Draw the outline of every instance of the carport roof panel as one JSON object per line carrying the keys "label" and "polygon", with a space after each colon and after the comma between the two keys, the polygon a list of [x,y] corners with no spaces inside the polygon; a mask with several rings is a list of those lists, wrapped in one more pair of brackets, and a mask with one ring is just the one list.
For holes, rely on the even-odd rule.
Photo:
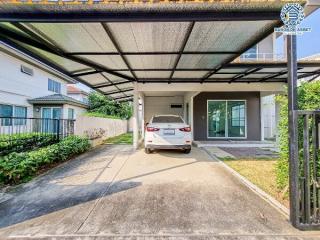
{"label": "carport roof panel", "polygon": [[[278,19],[280,10],[283,5],[288,2],[293,2],[291,0],[216,0],[214,2],[198,1],[190,1],[186,2],[182,0],[174,2],[161,1],[157,3],[145,1],[138,1],[134,3],[128,3],[124,4],[121,2],[107,0],[99,4],[74,4],[59,0],[62,4],[20,4],[8,3],[0,5],[0,21],[17,22],[88,22],[106,21],[108,22],[147,21],[174,21],[207,20],[211,21],[216,20],[220,21],[234,19],[250,20],[265,19]],[[297,3],[305,3],[307,0],[296,0]]]}
{"label": "carport roof panel", "polygon": [[[187,72],[183,73],[179,70],[195,71],[200,68],[205,73],[200,76],[198,70],[196,78],[185,81],[202,82],[207,80],[214,81],[215,73],[219,73],[227,67],[231,61],[271,33],[274,27],[280,25],[280,9],[286,1],[255,1],[223,1],[211,3],[180,3],[127,4],[65,5],[16,5],[8,4],[0,5],[0,21],[10,21],[10,24],[4,23],[0,24],[0,40],[26,51],[36,57],[42,59],[64,70],[72,76],[92,87],[97,87],[103,93],[112,85],[121,92],[127,86],[121,82],[183,82]],[[245,72],[252,68],[246,67],[238,67]],[[79,76],[80,71],[86,75]],[[89,72],[95,72],[92,77]],[[82,69],[89,69],[87,73]]]}

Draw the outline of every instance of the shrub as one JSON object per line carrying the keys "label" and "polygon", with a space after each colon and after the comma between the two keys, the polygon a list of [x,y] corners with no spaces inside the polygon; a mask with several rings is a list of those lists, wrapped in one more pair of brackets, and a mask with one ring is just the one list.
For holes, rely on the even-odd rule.
{"label": "shrub", "polygon": [[119,116],[109,115],[103,113],[95,112],[87,112],[84,114],[85,116],[98,117],[102,118],[115,119],[122,119]]}
{"label": "shrub", "polygon": [[47,167],[51,164],[61,162],[66,160],[77,154],[84,152],[90,148],[90,144],[88,139],[75,136],[70,136],[65,138],[58,143],[36,150],[28,152],[16,153],[12,153],[5,156],[0,157],[0,182],[8,184],[23,182],[27,181],[36,175],[37,171],[42,168]]}
{"label": "shrub", "polygon": [[89,95],[89,112],[95,114],[103,114],[103,116],[112,116],[112,118],[117,117],[121,119],[129,119],[132,115],[132,107],[130,103],[124,102],[120,103],[113,100],[97,92],[91,92]]}
{"label": "shrub", "polygon": [[[283,189],[288,189],[289,169],[288,162],[289,158],[288,139],[288,105],[287,96],[280,95],[275,99],[279,103],[280,109],[279,136],[280,140],[280,157],[277,163],[277,180],[278,188]],[[320,81],[316,81],[314,82],[306,82],[301,84],[298,89],[298,106],[300,110],[315,110],[320,108]],[[298,123],[299,127],[299,144],[303,144],[302,137],[302,122],[300,119]],[[298,149],[302,149],[301,145]]]}
{"label": "shrub", "polygon": [[20,152],[29,150],[33,150],[37,148],[47,146],[56,142],[57,142],[57,138],[55,134],[47,133],[20,133],[18,134],[13,134],[9,135],[9,134],[0,135],[0,155],[3,155],[8,154],[12,152]]}

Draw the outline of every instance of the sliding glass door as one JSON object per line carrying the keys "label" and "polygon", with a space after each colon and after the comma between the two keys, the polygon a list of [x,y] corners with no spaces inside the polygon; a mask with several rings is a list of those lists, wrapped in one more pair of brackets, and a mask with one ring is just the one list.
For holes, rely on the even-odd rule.
{"label": "sliding glass door", "polygon": [[242,100],[208,100],[207,112],[208,126],[208,138],[246,138],[246,101]]}

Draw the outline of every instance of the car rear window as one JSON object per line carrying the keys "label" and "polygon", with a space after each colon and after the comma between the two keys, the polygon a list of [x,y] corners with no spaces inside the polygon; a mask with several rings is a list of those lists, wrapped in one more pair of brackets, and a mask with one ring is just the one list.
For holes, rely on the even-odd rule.
{"label": "car rear window", "polygon": [[183,119],[182,121],[181,117],[169,116],[155,116],[157,117],[153,117],[152,123],[183,123]]}

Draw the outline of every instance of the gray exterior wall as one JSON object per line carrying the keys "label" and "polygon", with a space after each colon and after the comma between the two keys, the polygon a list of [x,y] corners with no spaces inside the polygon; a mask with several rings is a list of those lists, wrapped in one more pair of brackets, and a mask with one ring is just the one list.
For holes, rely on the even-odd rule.
{"label": "gray exterior wall", "polygon": [[194,140],[203,141],[207,140],[210,141],[220,140],[218,139],[207,138],[207,100],[247,100],[247,139],[236,139],[239,141],[243,140],[248,141],[261,141],[261,131],[260,108],[260,92],[203,92],[194,97],[193,106],[193,119],[194,123],[193,126],[194,130],[193,132],[194,136]]}

